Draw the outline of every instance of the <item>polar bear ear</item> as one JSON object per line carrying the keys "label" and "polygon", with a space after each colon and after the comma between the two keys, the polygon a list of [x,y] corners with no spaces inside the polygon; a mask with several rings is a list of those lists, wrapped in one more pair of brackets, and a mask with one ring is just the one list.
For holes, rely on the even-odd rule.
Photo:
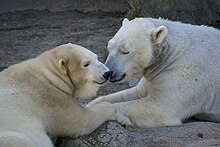
{"label": "polar bear ear", "polygon": [[126,18],[124,18],[123,22],[122,20],[122,25],[126,24],[126,23],[130,21]]}
{"label": "polar bear ear", "polygon": [[152,33],[151,33],[154,44],[158,44],[162,43],[162,42],[166,36],[168,32],[168,31],[167,27],[163,26],[159,26],[159,27],[152,31]]}
{"label": "polar bear ear", "polygon": [[67,66],[68,62],[67,58],[63,57],[65,58],[61,58],[57,60],[58,63],[57,64],[59,69],[62,74],[67,75],[68,67]]}

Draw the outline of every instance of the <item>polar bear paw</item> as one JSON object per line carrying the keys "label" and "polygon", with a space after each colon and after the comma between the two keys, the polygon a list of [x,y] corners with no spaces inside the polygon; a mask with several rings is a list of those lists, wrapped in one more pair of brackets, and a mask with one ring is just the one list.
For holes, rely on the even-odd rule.
{"label": "polar bear paw", "polygon": [[93,100],[88,104],[87,103],[86,107],[90,107],[103,101],[102,97],[98,97],[100,98],[97,98]]}
{"label": "polar bear paw", "polygon": [[130,120],[128,119],[130,118],[128,118],[119,112],[118,113],[116,109],[115,120],[117,121],[121,124],[127,126],[125,127],[129,127],[133,125],[132,124]]}

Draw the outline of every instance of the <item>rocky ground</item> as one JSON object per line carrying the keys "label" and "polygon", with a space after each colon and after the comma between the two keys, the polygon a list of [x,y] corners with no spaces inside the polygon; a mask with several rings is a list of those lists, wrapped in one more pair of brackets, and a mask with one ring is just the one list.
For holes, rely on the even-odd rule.
{"label": "rocky ground", "polygon": [[[106,54],[106,46],[108,41],[115,33],[119,28],[121,24],[121,18],[105,13],[85,14],[73,11],[53,12],[46,10],[41,11],[33,10],[26,10],[24,11],[19,11],[4,13],[0,14],[0,70],[11,65],[36,56],[45,51],[64,43],[68,43],[69,42],[84,46],[99,55],[101,61],[104,61]],[[153,128],[142,130],[130,130],[126,129],[117,123],[115,122],[106,123],[90,135],[81,137],[75,139],[67,138],[55,138],[54,143],[59,147],[84,146],[164,146],[200,146],[205,145],[220,146],[220,124],[205,122],[192,122],[179,126],[171,127]],[[123,84],[113,85],[109,84],[99,90],[99,95],[103,95],[128,88],[128,83]]]}

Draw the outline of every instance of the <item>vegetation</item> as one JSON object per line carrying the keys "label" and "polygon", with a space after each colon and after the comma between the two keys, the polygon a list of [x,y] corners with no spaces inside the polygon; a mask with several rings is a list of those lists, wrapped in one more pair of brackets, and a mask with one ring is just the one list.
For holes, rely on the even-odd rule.
{"label": "vegetation", "polygon": [[134,19],[136,17],[140,16],[140,13],[142,8],[145,1],[146,0],[127,0],[127,2],[129,5],[129,9],[127,14],[127,18],[130,19]]}

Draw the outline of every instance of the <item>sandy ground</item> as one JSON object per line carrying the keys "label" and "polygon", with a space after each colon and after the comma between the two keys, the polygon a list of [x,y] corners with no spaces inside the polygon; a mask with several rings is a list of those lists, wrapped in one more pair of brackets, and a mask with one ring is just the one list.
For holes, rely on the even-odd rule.
{"label": "sandy ground", "polygon": [[[121,25],[120,18],[115,17],[108,14],[84,14],[77,12],[72,11],[56,12],[46,11],[28,10],[26,11],[19,11],[7,13],[0,14],[0,68],[8,67],[9,66],[34,57],[45,51],[62,44],[70,42],[76,44],[83,46],[89,49],[99,55],[101,61],[104,62],[106,54],[106,48],[108,40],[114,35]],[[127,84],[121,84],[115,85],[108,84],[99,90],[98,95],[104,95],[127,88]]]}

